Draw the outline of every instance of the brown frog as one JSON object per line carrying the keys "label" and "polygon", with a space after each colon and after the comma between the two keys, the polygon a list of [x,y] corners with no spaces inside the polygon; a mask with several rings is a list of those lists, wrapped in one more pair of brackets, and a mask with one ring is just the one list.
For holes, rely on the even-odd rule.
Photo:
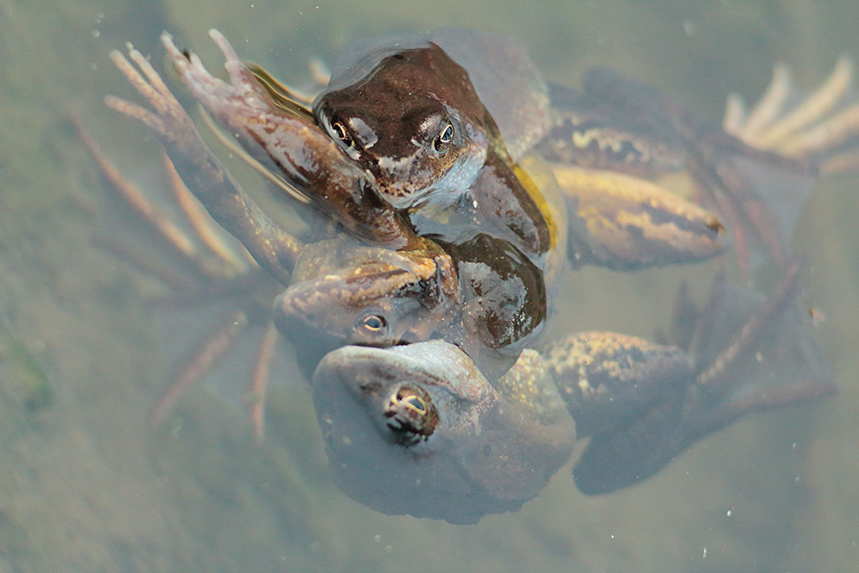
{"label": "brown frog", "polygon": [[[470,86],[434,91],[433,106],[446,105],[449,117],[457,117],[485,133],[471,141],[486,142],[481,148],[452,138],[450,147],[419,171],[427,177],[419,195],[423,201],[407,212],[381,210],[367,191],[370,180],[378,197],[388,199],[376,183],[370,164],[387,163],[391,157],[377,155],[394,145],[358,149],[347,146],[341,159],[333,158],[308,112],[299,112],[297,103],[283,98],[288,91],[258,69],[254,76],[243,66],[222,35],[212,33],[227,57],[232,86],[210,76],[196,57],[180,53],[165,34],[164,42],[184,80],[199,99],[233,133],[255,159],[277,168],[280,175],[309,195],[326,204],[334,202],[331,212],[338,221],[348,214],[348,228],[355,228],[361,217],[357,207],[366,202],[374,208],[363,222],[374,227],[379,213],[401,222],[405,216],[421,237],[431,236],[452,246],[480,232],[509,242],[537,265],[536,272],[544,269],[544,257],[559,231],[541,191],[505,150],[500,131],[478,100]],[[586,215],[609,233],[584,233],[591,242],[623,241],[621,248],[604,248],[610,259],[619,253],[627,259],[611,266],[628,267],[702,259],[719,252],[725,246],[716,217],[694,205],[652,187],[638,186],[625,195],[616,189],[608,210]],[[410,72],[416,90],[439,85],[440,70],[456,69],[455,84],[460,84],[464,74],[436,44],[423,42],[400,59],[389,50],[372,51],[363,65],[373,64],[372,72],[361,86],[365,92],[383,92],[390,87],[389,67]],[[536,101],[535,109],[545,116],[545,101],[540,96],[540,78],[520,48],[496,38],[452,30],[453,45],[477,38],[483,51],[516,55],[518,66],[504,80],[531,74],[533,80],[501,84],[504,94],[513,86],[524,86],[513,100],[523,104]],[[319,183],[329,184],[331,177],[295,175],[311,156],[324,173],[341,171],[342,159],[361,159],[366,166],[351,189],[345,182],[333,193]],[[353,135],[345,134],[346,124],[338,119],[348,87],[321,95],[317,109],[323,109],[321,120],[332,135],[340,133],[356,146]],[[535,142],[540,122],[526,124],[521,113],[507,114],[504,118],[510,144],[520,154]],[[455,164],[477,165],[471,156],[476,154],[481,166],[470,187],[454,186],[451,194],[434,185],[460,169]],[[370,123],[381,130],[400,124],[399,109],[376,112],[377,123],[354,115],[355,125],[363,125],[367,136]],[[457,203],[441,211],[425,207],[436,194],[455,197]],[[535,334],[542,321],[510,313],[511,320],[530,323],[534,329],[520,330],[523,337]],[[413,248],[414,239],[401,224],[393,235],[403,237],[401,249]],[[402,131],[372,135],[389,142],[406,138]],[[585,201],[582,186],[571,188],[578,208]],[[617,223],[624,214],[638,212],[637,221]],[[462,95],[462,113],[457,112],[459,102],[445,100],[443,96]],[[295,148],[296,140],[304,137],[309,145],[298,154]],[[537,283],[542,279],[537,273],[528,282]],[[595,207],[607,202],[599,200],[588,203]],[[455,156],[459,159],[450,164],[445,158]],[[416,134],[409,141],[423,140]],[[375,239],[375,244],[392,245]]]}
{"label": "brown frog", "polygon": [[[542,206],[540,194],[527,188],[517,173],[495,120],[479,98],[465,69],[454,61],[438,44],[421,42],[419,47],[374,50],[340,76],[335,75],[328,87],[315,101],[313,111],[318,122],[359,166],[373,174],[378,194],[396,209],[431,214],[457,204],[469,213],[468,223],[484,226],[484,232],[501,233],[520,249],[535,259],[549,250],[549,212]],[[369,68],[365,76],[355,79],[356,71]]]}

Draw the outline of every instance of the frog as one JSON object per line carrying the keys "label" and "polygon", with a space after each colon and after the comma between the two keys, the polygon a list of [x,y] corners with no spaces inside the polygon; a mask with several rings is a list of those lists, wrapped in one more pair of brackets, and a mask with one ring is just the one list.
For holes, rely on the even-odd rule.
{"label": "frog", "polygon": [[[161,40],[186,83],[217,118],[221,118],[256,161],[267,161],[279,167],[279,175],[295,186],[302,186],[303,192],[316,197],[323,196],[325,204],[338,203],[331,210],[335,219],[341,223],[346,214],[351,221],[348,229],[378,227],[378,214],[385,214],[385,223],[406,218],[415,230],[411,233],[400,224],[394,234],[402,239],[397,248],[409,249],[430,235],[453,246],[461,237],[468,241],[475,232],[493,233],[513,246],[510,257],[495,259],[499,265],[510,267],[512,261],[521,259],[515,251],[519,250],[535,263],[530,283],[539,283],[545,262],[546,240],[527,241],[525,235],[534,235],[529,229],[536,229],[541,238],[548,232],[550,237],[559,235],[540,191],[519,166],[510,165],[511,157],[498,151],[503,148],[498,129],[482,106],[473,103],[474,90],[465,90],[466,106],[479,110],[463,113],[462,117],[481,115],[487,134],[492,134],[493,162],[484,162],[478,179],[465,194],[460,193],[457,208],[453,213],[445,212],[442,218],[427,217],[425,208],[406,213],[381,209],[366,188],[377,177],[366,168],[351,183],[338,180],[337,191],[311,192],[315,186],[330,185],[331,177],[317,173],[311,177],[302,171],[306,166],[294,158],[307,162],[307,156],[320,155],[312,163],[332,167],[318,170],[322,173],[343,173],[350,169],[339,164],[351,160],[346,153],[337,161],[331,158],[330,148],[319,137],[320,127],[310,123],[310,112],[300,112],[296,102],[282,100],[283,87],[272,88],[272,78],[244,66],[223,36],[213,30],[212,36],[225,53],[233,84],[227,84],[210,76],[196,56],[180,52],[167,34]],[[610,206],[612,212],[630,205],[649,205],[648,212],[638,219],[658,220],[654,233],[645,234],[650,240],[639,254],[666,246],[677,260],[698,260],[712,256],[724,248],[720,238],[719,224],[710,213],[663,192],[659,197],[625,197]],[[176,122],[149,122],[161,130],[162,139],[190,139],[182,133],[193,128]],[[265,253],[274,242],[248,232],[247,213],[238,212],[238,235],[262,243],[254,250]],[[524,340],[541,332],[542,320],[531,320],[533,316],[511,313],[507,324],[526,323],[533,327],[519,331]],[[168,141],[166,146],[176,154],[189,154],[191,160],[179,158],[182,162],[199,165],[205,152],[185,144],[176,146]],[[434,43],[425,47],[408,51],[417,59],[431,53],[431,60],[441,59],[446,70],[455,64],[442,58],[443,52]],[[112,106],[145,121],[148,112],[127,102],[111,100]],[[355,208],[358,204],[371,206],[368,216],[361,219],[362,225],[357,225]],[[299,153],[286,144],[300,135],[309,145]],[[380,62],[381,69],[393,62],[414,67],[415,63],[393,57]],[[390,246],[391,227],[383,225],[385,238],[381,243]],[[229,227],[231,214],[218,220]],[[326,109],[331,108],[330,100],[320,99]],[[429,176],[429,180],[447,179],[436,174]],[[527,304],[521,308],[539,309],[539,305]],[[509,332],[511,328],[496,328],[497,333]],[[493,219],[507,221],[507,225],[492,223]],[[542,288],[534,288],[535,296],[540,297]],[[430,79],[437,80],[440,74],[433,72]],[[524,147],[517,139],[510,144]],[[532,211],[541,211],[539,221]],[[150,97],[155,90],[141,92]],[[384,196],[375,185],[376,196]],[[211,194],[211,185],[202,195]],[[498,349],[500,341],[489,345]],[[374,79],[386,75],[376,72]],[[523,208],[529,204],[540,208]],[[462,34],[458,32],[457,40],[462,40]],[[211,179],[227,179],[220,175]],[[113,57],[119,63],[118,54]]]}
{"label": "frog", "polygon": [[[719,224],[710,217],[705,217],[701,220],[703,221],[703,226],[707,228],[711,233],[715,227],[718,233]],[[366,181],[370,181],[366,173],[368,172],[364,171],[361,172],[365,174],[357,176],[360,178],[358,180],[362,182],[361,185],[366,185]],[[366,223],[366,219],[362,215],[360,219],[360,223]],[[351,222],[352,227],[349,228],[356,228],[358,224],[354,221]],[[410,400],[406,403],[414,405],[414,400]],[[187,60],[193,64],[193,57]],[[391,212],[383,210],[382,208],[382,212],[389,213]],[[343,211],[341,210],[336,213],[342,213]],[[361,236],[366,236],[366,231],[365,233]],[[305,193],[307,190],[307,188],[304,188]],[[408,241],[404,241],[400,244],[402,244]],[[306,117],[303,119],[306,121]],[[260,91],[256,93],[261,93]],[[348,227],[350,225],[345,225]],[[354,196],[355,195],[349,195]],[[237,57],[236,60],[237,62]]]}
{"label": "frog", "polygon": [[312,383],[315,409],[325,442],[332,479],[350,497],[382,513],[442,519],[454,524],[473,523],[490,514],[514,511],[538,493],[570,456],[572,439],[590,438],[572,469],[576,488],[588,495],[604,494],[637,484],[656,473],[692,444],[747,414],[829,395],[836,391],[798,298],[799,260],[792,260],[774,292],[768,298],[745,287],[729,285],[722,274],[716,278],[704,313],[683,295],[675,322],[683,325],[670,345],[657,344],[626,335],[604,332],[577,333],[552,342],[541,354],[531,349],[523,351],[514,367],[492,384],[477,370],[462,371],[467,356],[455,345],[437,340],[384,349],[347,345],[326,354],[315,370]]}
{"label": "frog", "polygon": [[[370,114],[378,118],[377,129],[392,129],[402,118],[402,110],[372,109],[357,116],[358,104],[345,109],[351,93],[342,84],[367,75],[359,82],[365,108],[384,100],[383,93],[390,88],[386,66],[416,66],[418,59],[440,60],[445,51],[454,53],[443,69],[470,57],[474,67],[469,66],[472,89],[459,89],[470,103],[459,110],[460,101],[444,102],[445,92],[436,93],[440,73],[431,66],[415,73],[412,83],[433,94],[432,100],[447,106],[449,116],[472,118],[467,124],[481,126],[488,142],[476,151],[463,143],[463,150],[478,154],[469,164],[483,159],[480,182],[470,176],[463,178],[471,187],[444,185],[440,189],[435,182],[448,180],[451,166],[443,160],[421,171],[424,182],[409,194],[411,200],[399,202],[376,185],[375,195],[399,209],[421,235],[447,233],[450,239],[476,225],[500,234],[538,263],[544,253],[556,227],[551,210],[516,162],[542,140],[558,133],[551,130],[548,88],[523,49],[513,42],[472,31],[445,28],[427,38],[383,40],[383,46],[394,45],[398,48],[351,49],[341,78],[335,70],[329,89],[318,96],[312,112],[306,109],[299,115],[308,123],[303,130],[326,130],[344,159],[358,158],[351,165],[364,165],[367,178],[377,179],[366,165],[394,162],[394,157],[411,155],[411,143],[399,150],[383,147],[363,149],[363,160],[337,134],[355,141],[339,114],[351,113],[357,125],[369,126]],[[629,188],[626,181],[618,189],[604,186],[596,191],[604,200],[609,191],[618,191],[617,201],[602,213],[599,201],[589,201],[579,219],[601,227],[603,234],[595,233],[571,218],[569,235],[577,235],[576,244],[594,245],[589,251],[606,255],[585,261],[615,268],[637,269],[653,265],[700,261],[723,252],[727,245],[724,231],[717,216],[674,194],[660,191],[654,184]],[[290,92],[258,67],[245,67],[221,33],[209,33],[224,53],[231,85],[211,76],[195,55],[186,55],[175,47],[169,34],[161,38],[184,83],[213,117],[229,130],[252,158],[287,178],[296,167],[289,163],[298,134],[285,128],[285,116],[294,116],[299,103],[287,98]],[[422,140],[422,135],[378,132],[365,137],[386,140]],[[562,186],[576,204],[583,201],[588,189],[580,183]],[[632,235],[640,239],[638,248],[626,253]],[[457,85],[464,78],[458,66],[451,73]],[[642,213],[642,205],[653,205],[653,213]],[[455,201],[454,210],[437,208]],[[473,102],[475,94],[485,106]],[[617,250],[611,243],[624,243]],[[404,46],[411,59],[401,53]],[[574,253],[580,261],[584,253]],[[647,252],[662,252],[656,257]]]}

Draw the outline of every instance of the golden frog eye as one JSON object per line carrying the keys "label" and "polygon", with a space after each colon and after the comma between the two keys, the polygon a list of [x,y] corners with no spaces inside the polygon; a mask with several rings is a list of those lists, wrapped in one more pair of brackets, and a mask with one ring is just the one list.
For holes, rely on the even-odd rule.
{"label": "golden frog eye", "polygon": [[376,314],[368,314],[357,319],[354,329],[354,343],[361,343],[386,346],[394,341],[389,340],[390,330],[388,322],[384,316]]}
{"label": "golden frog eye", "polygon": [[409,386],[401,386],[390,398],[384,412],[387,419],[387,425],[391,429],[395,442],[407,447],[415,445],[427,439],[434,431],[438,423],[438,414],[428,394],[421,387],[413,388]]}
{"label": "golden frog eye", "polygon": [[347,147],[351,147],[353,143],[352,139],[344,124],[339,121],[332,121],[330,125],[331,131],[335,138],[339,140]]}
{"label": "golden frog eye", "polygon": [[433,141],[432,145],[434,150],[438,153],[444,153],[449,148],[454,136],[454,129],[453,125],[450,121],[446,121],[441,125],[443,126],[438,135]]}
{"label": "golden frog eye", "polygon": [[377,315],[370,315],[363,318],[361,322],[362,327],[367,331],[373,333],[377,333],[383,330],[387,327],[387,322],[383,316]]}
{"label": "golden frog eye", "polygon": [[408,397],[400,401],[401,406],[409,409],[413,412],[421,416],[425,415],[428,409],[426,401],[419,396],[408,396]]}

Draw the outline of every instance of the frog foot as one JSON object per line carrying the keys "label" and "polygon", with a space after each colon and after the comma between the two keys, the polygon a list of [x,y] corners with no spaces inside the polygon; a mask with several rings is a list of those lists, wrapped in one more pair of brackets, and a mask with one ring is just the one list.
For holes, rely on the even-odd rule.
{"label": "frog foot", "polygon": [[125,100],[111,96],[106,97],[107,105],[147,125],[159,138],[179,177],[215,220],[242,243],[258,264],[285,285],[290,282],[290,271],[303,245],[268,218],[244,191],[202,139],[193,122],[170,91],[158,73],[144,56],[129,44],[129,57],[137,69],[118,51],[111,52],[110,57],[136,90],[149,102],[153,109],[149,110]]}
{"label": "frog foot", "polygon": [[216,300],[219,307],[232,306],[235,310],[227,314],[198,345],[198,350],[182,360],[176,375],[151,412],[150,418],[153,423],[159,422],[185,393],[207,375],[254,326],[264,326],[264,332],[258,343],[246,401],[257,436],[263,438],[265,397],[278,334],[268,314],[271,300],[279,287],[253,260],[244,248],[218,226],[184,185],[167,157],[163,154],[163,169],[167,177],[172,205],[181,217],[178,223],[161,210],[135,185],[123,176],[79,122],[74,120],[78,135],[93,159],[108,189],[145,224],[145,232],[161,245],[161,255],[154,260],[136,248],[124,245],[113,239],[99,241],[99,245],[165,286],[166,293],[153,301],[160,306],[195,306]]}
{"label": "frog foot", "polygon": [[787,68],[782,65],[776,67],[772,82],[759,103],[748,114],[740,98],[735,95],[729,97],[722,130],[693,128],[687,136],[695,152],[690,168],[705,201],[717,211],[731,234],[741,270],[747,276],[768,260],[783,268],[790,258],[789,246],[796,221],[820,175],[859,168],[859,106],[852,80],[852,64],[846,56],[838,62],[831,76],[815,93],[805,96],[793,86]]}
{"label": "frog foot", "polygon": [[859,153],[855,148],[859,134],[859,106],[856,102],[856,90],[853,84],[853,62],[844,55],[838,61],[831,75],[815,92],[805,96],[793,85],[789,69],[783,63],[775,67],[772,81],[760,101],[748,113],[739,95],[729,96],[723,125],[725,130],[753,148],[770,151],[792,158],[813,161],[823,174],[851,170],[859,167]]}
{"label": "frog foot", "polygon": [[132,44],[127,43],[130,60],[136,64],[137,68],[118,50],[110,51],[110,58],[132,85],[146,100],[153,107],[153,111],[123,99],[113,96],[106,96],[105,101],[108,106],[143,123],[153,130],[168,147],[192,147],[196,145],[199,136],[193,122],[152,65]]}

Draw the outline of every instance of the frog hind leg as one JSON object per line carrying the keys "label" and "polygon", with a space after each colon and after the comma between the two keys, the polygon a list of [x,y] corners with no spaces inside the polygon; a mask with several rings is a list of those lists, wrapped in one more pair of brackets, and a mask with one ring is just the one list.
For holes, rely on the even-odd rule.
{"label": "frog hind leg", "polygon": [[654,402],[661,401],[665,396],[677,394],[694,379],[694,364],[680,347],[658,344],[633,336],[607,332],[586,332],[572,335],[557,342],[545,352],[546,360],[560,393],[576,423],[577,437],[594,436],[616,427],[628,419],[648,410]]}
{"label": "frog hind leg", "polygon": [[[181,180],[170,159],[164,153],[162,167],[168,181],[171,201],[180,218],[176,222],[143,191],[122,175],[77,118],[71,118],[79,137],[92,158],[108,190],[126,206],[160,246],[139,248],[152,241],[136,241],[129,247],[113,239],[97,239],[98,245],[167,287],[167,294],[155,299],[155,304],[173,307],[193,307],[216,299],[221,307],[225,300],[235,299],[240,308],[224,316],[200,342],[196,350],[182,359],[173,378],[150,413],[150,421],[156,425],[186,392],[212,371],[253,324],[265,317],[269,324],[258,345],[247,402],[250,416],[258,437],[264,437],[264,413],[265,397],[277,334],[268,318],[268,298],[263,294],[276,287],[241,244],[226,235],[196,200]],[[253,296],[254,291],[264,296]]]}
{"label": "frog hind leg", "polygon": [[595,435],[573,469],[574,480],[580,491],[589,495],[606,493],[634,485],[655,474],[695,442],[723,428],[746,414],[789,405],[830,394],[836,390],[825,368],[807,314],[803,313],[797,299],[800,261],[792,261],[774,292],[767,298],[749,290],[727,284],[723,277],[717,277],[707,306],[702,313],[686,313],[697,317],[692,346],[696,361],[694,381],[675,395],[666,395],[642,414],[613,429]]}
{"label": "frog hind leg", "polygon": [[667,190],[653,182],[628,174],[576,166],[555,164],[553,169],[569,213],[567,255],[574,267],[586,264],[594,264],[615,270],[628,271],[661,265],[699,262],[722,253],[728,247],[728,239],[721,221],[715,214]]}
{"label": "frog hind leg", "polygon": [[805,93],[792,84],[788,68],[782,64],[775,68],[772,82],[761,100],[748,113],[738,95],[729,96],[723,128],[733,138],[727,138],[713,130],[705,134],[694,128],[688,139],[693,150],[692,168],[703,194],[716,204],[735,238],[740,264],[747,274],[769,255],[781,266],[787,262],[787,250],[796,220],[819,175],[859,170],[859,105],[853,79],[853,63],[842,56],[829,78],[813,93]]}

